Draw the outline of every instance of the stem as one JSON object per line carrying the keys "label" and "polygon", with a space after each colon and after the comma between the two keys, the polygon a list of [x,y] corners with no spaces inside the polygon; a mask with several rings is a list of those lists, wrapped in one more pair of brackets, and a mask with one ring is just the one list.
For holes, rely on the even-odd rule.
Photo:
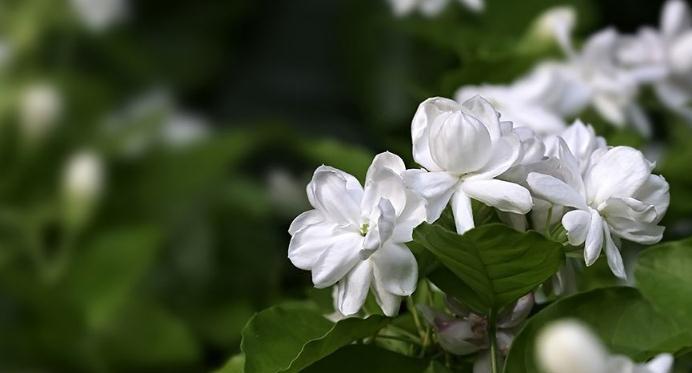
{"label": "stem", "polygon": [[419,336],[419,338],[423,339],[425,334],[421,323],[420,320],[417,309],[415,305],[411,296],[410,295],[407,299],[409,308],[410,308],[414,321],[414,323],[417,329]]}
{"label": "stem", "polygon": [[548,211],[545,226],[545,237],[546,235],[549,239],[550,237],[550,223],[552,219],[553,206],[551,204],[551,206]]}
{"label": "stem", "polygon": [[490,348],[491,370],[492,373],[499,373],[498,367],[496,334],[496,311],[492,310],[488,318],[487,332],[488,332]]}

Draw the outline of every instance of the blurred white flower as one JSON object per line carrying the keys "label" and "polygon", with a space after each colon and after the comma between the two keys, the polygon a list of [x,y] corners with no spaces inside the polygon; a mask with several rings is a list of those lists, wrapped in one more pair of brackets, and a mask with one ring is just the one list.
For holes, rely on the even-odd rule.
{"label": "blurred white flower", "polygon": [[200,117],[179,111],[171,113],[165,122],[162,127],[162,137],[164,142],[169,145],[176,148],[186,146],[207,138],[209,134],[209,129],[205,120]]}
{"label": "blurred white flower", "polygon": [[610,355],[600,341],[588,328],[578,321],[562,320],[548,325],[541,331],[536,340],[536,358],[541,367],[548,373],[622,373],[626,372],[647,373],[670,373],[673,363],[673,357],[669,354],[661,354],[645,364],[637,364],[625,356],[617,355]]}
{"label": "blurred white flower", "polygon": [[521,155],[521,146],[519,138],[513,130],[511,122],[501,122],[498,114],[489,102],[479,97],[475,97],[460,104],[452,100],[438,97],[429,99],[420,104],[412,123],[413,157],[424,169],[406,171],[404,177],[406,184],[422,195],[427,201],[427,221],[432,222],[437,220],[450,200],[458,233],[462,234],[475,226],[471,206],[472,198],[501,211],[524,214],[531,210],[533,200],[528,190],[520,185],[496,178],[515,164]]}
{"label": "blurred white flower", "polygon": [[649,136],[651,131],[649,120],[637,102],[639,91],[640,83],[635,74],[625,69],[618,63],[616,53],[622,40],[620,35],[613,29],[608,28],[593,35],[586,41],[580,52],[570,58],[569,64],[579,75],[583,81],[591,90],[591,105],[602,117],[615,126],[623,127],[628,123],[645,136]]}
{"label": "blurred white flower", "polygon": [[97,32],[103,31],[126,17],[128,9],[128,5],[126,0],[70,0],[73,8],[83,23],[91,30]]}
{"label": "blurred white flower", "polygon": [[[429,17],[433,17],[441,13],[448,4],[450,0],[388,0],[389,3],[395,15],[400,17],[408,15],[418,10],[423,15]],[[485,4],[483,0],[459,0],[460,3],[473,12],[483,12]]]}
{"label": "blurred white flower", "polygon": [[[581,125],[576,125],[571,148],[562,138],[558,138],[559,167],[551,174],[533,172],[528,175],[527,181],[535,197],[570,209],[562,218],[562,225],[566,228],[570,245],[578,246],[585,243],[584,256],[587,267],[595,262],[604,247],[610,269],[617,277],[626,278],[625,272],[618,246],[620,238],[644,244],[653,244],[661,240],[664,227],[658,225],[669,205],[669,186],[663,177],[651,174],[654,165],[646,160],[640,151],[629,147],[620,146],[608,149],[592,138],[590,132]],[[572,146],[580,157],[575,157]],[[594,149],[590,155],[586,149]]]}
{"label": "blurred white flower", "polygon": [[401,297],[411,295],[415,289],[418,278],[416,259],[404,243],[412,240],[412,230],[425,219],[425,207],[423,199],[405,187],[401,175],[405,168],[403,161],[396,155],[386,152],[376,156],[367,173],[364,189],[352,175],[331,167],[321,165],[315,172],[312,180],[307,187],[308,198],[314,209],[301,214],[292,223],[288,231],[292,235],[287,256],[296,267],[312,271],[312,280],[316,288],[325,288],[336,284],[336,302],[339,312],[344,315],[353,315],[361,309],[370,288],[373,290],[376,300],[386,315],[392,316],[398,312]]}
{"label": "blurred white flower", "polygon": [[304,210],[307,204],[304,192],[304,189],[298,179],[287,170],[283,168],[272,169],[267,173],[266,180],[269,196],[273,206],[276,206],[280,212],[293,214],[300,211]]}
{"label": "blurred white flower", "polygon": [[79,226],[87,219],[95,205],[101,194],[103,189],[104,169],[103,161],[99,155],[91,151],[81,151],[71,156],[66,163],[63,175],[63,190],[66,212],[66,218],[70,226]]}
{"label": "blurred white flower", "polygon": [[636,35],[625,38],[617,53],[620,63],[631,69],[637,78],[643,83],[653,83],[655,92],[664,105],[692,121],[692,109],[690,105],[692,101],[692,19],[688,5],[683,0],[668,0],[663,7],[660,22],[660,30],[656,30],[649,27],[642,28]]}
{"label": "blurred white flower", "polygon": [[20,126],[23,136],[30,141],[39,140],[47,135],[57,123],[63,111],[63,102],[62,95],[54,85],[47,83],[33,83],[24,88],[20,98],[19,116]]}

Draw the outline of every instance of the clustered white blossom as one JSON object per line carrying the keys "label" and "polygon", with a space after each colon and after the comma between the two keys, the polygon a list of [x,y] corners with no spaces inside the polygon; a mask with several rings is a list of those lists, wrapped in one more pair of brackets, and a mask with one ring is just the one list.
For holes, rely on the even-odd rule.
{"label": "clustered white blossom", "polygon": [[639,94],[643,87],[651,86],[664,106],[692,122],[692,20],[688,6],[683,0],[667,0],[662,12],[659,30],[647,26],[634,35],[623,35],[611,28],[604,29],[587,38],[580,50],[574,47],[570,37],[576,18],[573,9],[564,7],[555,8],[547,12],[537,20],[534,33],[539,38],[545,38],[546,34],[551,34],[566,56],[565,60],[541,62],[527,74],[508,85],[463,86],[456,92],[456,100],[463,101],[475,95],[484,96],[503,113],[505,119],[513,121],[516,126],[527,126],[542,135],[553,134],[565,127],[565,120],[573,118],[588,108],[592,108],[606,121],[618,127],[631,125],[646,137],[651,134],[651,126],[648,118],[638,102]]}
{"label": "clustered white blossom", "polygon": [[596,136],[592,127],[577,121],[558,135],[539,137],[526,127],[516,128],[485,99],[475,96],[462,103],[443,98],[431,98],[421,103],[412,121],[413,159],[423,168],[407,169],[400,157],[387,152],[376,156],[368,171],[364,187],[353,176],[328,166],[319,166],[307,188],[308,199],[314,209],[297,216],[290,228],[289,260],[299,268],[312,271],[313,284],[320,289],[336,285],[336,305],[342,315],[351,315],[360,311],[370,288],[386,315],[398,313],[400,298],[414,293],[417,282],[417,263],[405,243],[412,240],[412,230],[423,221],[434,223],[450,204],[457,231],[461,235],[475,227],[471,199],[495,208],[516,229],[525,229],[529,222],[524,216],[529,213],[535,229],[542,229],[560,221],[567,233],[569,244],[583,247],[586,265],[592,265],[604,250],[610,269],[618,277],[625,278],[625,271],[619,249],[621,239],[647,244],[659,242],[664,229],[659,224],[669,205],[669,186],[663,177],[651,173],[654,166],[638,150],[625,146],[608,147],[604,139]]}
{"label": "clustered white blossom", "polygon": [[625,372],[648,373],[670,373],[673,365],[673,356],[669,354],[661,354],[645,364],[637,364],[624,355],[611,355],[596,336],[585,326],[577,321],[567,320],[562,320],[549,325],[539,334],[536,344],[538,362],[546,373],[621,373]]}

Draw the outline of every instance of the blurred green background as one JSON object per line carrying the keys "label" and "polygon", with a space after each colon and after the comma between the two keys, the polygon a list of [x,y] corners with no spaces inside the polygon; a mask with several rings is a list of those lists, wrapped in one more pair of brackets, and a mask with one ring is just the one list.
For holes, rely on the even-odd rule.
{"label": "blurred green background", "polygon": [[[285,257],[289,238],[286,231],[292,218],[309,207],[303,191],[313,169],[324,162],[362,178],[373,155],[386,149],[400,154],[411,165],[409,122],[419,102],[430,96],[450,96],[462,84],[509,82],[542,58],[561,56],[555,45],[532,42],[528,30],[534,17],[552,5],[571,4],[578,10],[578,38],[610,24],[628,32],[646,24],[657,24],[661,1],[617,1],[487,0],[486,11],[476,16],[454,2],[438,18],[394,17],[385,0],[235,0],[229,1],[127,0],[120,18],[105,26],[85,23],[75,3],[106,9],[113,0],[0,0],[0,371],[204,371],[214,369],[239,350],[240,330],[254,311],[283,300],[305,298],[310,287],[309,274],[293,268]],[[654,146],[664,153],[658,166],[671,184],[673,204],[667,220],[669,238],[688,235],[692,224],[691,128],[664,111],[645,93],[644,98],[655,124]],[[587,113],[587,118],[614,144],[646,145],[634,132],[615,130]]]}

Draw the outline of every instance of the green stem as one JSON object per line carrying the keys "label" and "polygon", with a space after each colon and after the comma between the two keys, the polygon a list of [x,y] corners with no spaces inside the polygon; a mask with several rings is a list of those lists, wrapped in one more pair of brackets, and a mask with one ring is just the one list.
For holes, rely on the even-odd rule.
{"label": "green stem", "polygon": [[545,226],[545,236],[549,238],[551,238],[550,235],[550,223],[552,219],[553,206],[551,204],[551,206],[548,211]]}
{"label": "green stem", "polygon": [[490,348],[491,370],[492,373],[499,373],[498,367],[497,360],[498,362],[497,355],[496,326],[496,311],[492,310],[488,318],[487,332],[488,332]]}

